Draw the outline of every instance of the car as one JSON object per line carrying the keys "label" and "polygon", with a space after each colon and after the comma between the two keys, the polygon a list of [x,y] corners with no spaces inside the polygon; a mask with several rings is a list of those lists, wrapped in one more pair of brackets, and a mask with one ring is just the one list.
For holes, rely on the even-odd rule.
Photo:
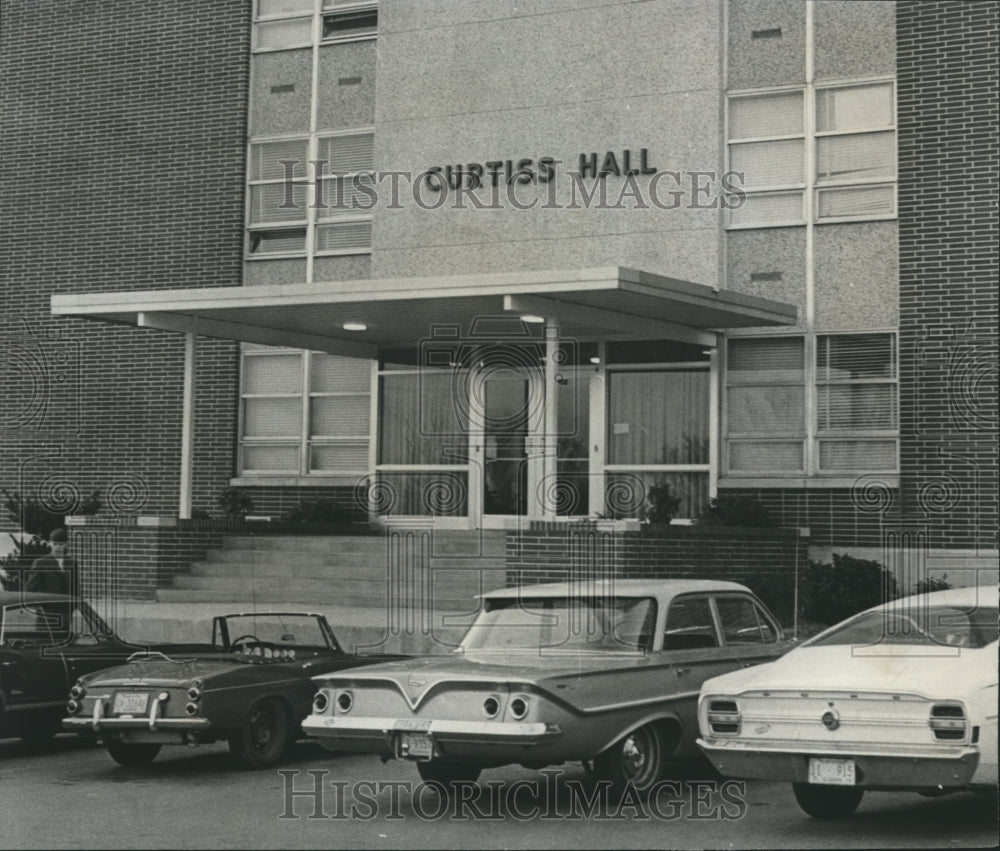
{"label": "car", "polygon": [[[86,602],[63,595],[20,591],[0,591],[0,738],[19,737],[31,743],[40,743],[60,732],[68,689],[78,677],[122,662],[143,648],[122,640]],[[170,645],[179,650],[198,650],[199,645]]]}
{"label": "car", "polygon": [[858,807],[866,790],[911,790],[933,795],[961,789],[997,789],[998,588],[975,587],[920,594],[868,609],[826,630],[771,664],[710,679],[704,683],[699,703],[700,746],[720,772],[728,776],[791,781],[797,803],[810,817],[831,819],[848,816]]}
{"label": "car", "polygon": [[368,753],[415,762],[421,778],[446,785],[462,781],[476,782],[482,769],[513,763],[535,768],[571,761],[583,761],[620,793],[630,786],[642,794],[658,782],[668,760],[696,754],[696,701],[700,682],[712,675],[771,660],[790,648],[775,618],[747,588],[734,582],[690,580],[604,580],[536,585],[498,590],[482,595],[482,607],[452,657],[423,657],[315,678],[319,689],[303,729],[330,750]]}
{"label": "car", "polygon": [[301,735],[300,723],[310,710],[315,689],[311,679],[314,674],[402,658],[397,655],[370,656],[349,654],[340,647],[326,618],[321,614],[271,612],[222,615],[213,619],[212,644],[197,652],[151,650],[135,653],[125,664],[80,677],[70,691],[63,728],[87,735],[101,737],[112,759],[123,766],[150,764],[165,744],[194,746],[224,740],[239,766],[256,769],[273,765],[281,759],[289,742]]}

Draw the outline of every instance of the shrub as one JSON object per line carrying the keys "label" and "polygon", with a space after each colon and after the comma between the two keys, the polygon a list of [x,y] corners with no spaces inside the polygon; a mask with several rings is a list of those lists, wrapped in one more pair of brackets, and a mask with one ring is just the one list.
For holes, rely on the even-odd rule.
{"label": "shrub", "polygon": [[663,483],[649,486],[647,497],[649,505],[647,517],[651,524],[669,525],[671,521],[676,514],[682,499],[672,494],[669,483]]}
{"label": "shrub", "polygon": [[289,523],[307,525],[334,526],[351,525],[352,519],[349,510],[344,508],[333,500],[322,498],[319,498],[302,502],[284,515],[282,519]]}
{"label": "shrub", "polygon": [[899,590],[894,576],[878,562],[834,553],[832,564],[810,563],[800,587],[803,596],[802,609],[806,619],[825,624],[835,624],[861,611],[899,597]]}
{"label": "shrub", "polygon": [[947,573],[940,577],[929,577],[918,581],[915,588],[915,594],[923,594],[938,591],[947,590],[953,587],[947,580]]}
{"label": "shrub", "polygon": [[711,500],[705,511],[697,521],[699,525],[714,526],[733,526],[771,528],[775,526],[765,505],[755,498],[744,494],[720,494]]}
{"label": "shrub", "polygon": [[235,487],[227,487],[221,491],[217,499],[217,504],[227,518],[234,519],[241,519],[254,510],[253,500],[245,490]]}

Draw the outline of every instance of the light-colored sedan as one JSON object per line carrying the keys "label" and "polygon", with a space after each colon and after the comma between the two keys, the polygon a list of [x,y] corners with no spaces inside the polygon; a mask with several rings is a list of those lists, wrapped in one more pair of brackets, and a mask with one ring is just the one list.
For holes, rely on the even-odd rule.
{"label": "light-colored sedan", "polygon": [[689,580],[620,580],[613,582],[562,583],[500,590],[485,595],[483,608],[453,658],[427,657],[315,677],[319,690],[303,729],[331,750],[369,753],[415,762],[423,780],[442,782],[475,781],[483,768],[514,763],[536,768],[568,761],[592,762],[595,772],[619,790],[648,791],[658,780],[668,759],[698,754],[696,708],[699,686],[709,676],[775,659],[789,648],[775,619],[745,586],[730,582]]}
{"label": "light-colored sedan", "polygon": [[699,704],[700,746],[720,772],[728,776],[792,781],[795,797],[805,813],[818,818],[846,817],[858,807],[865,790],[911,790],[931,795],[964,789],[997,789],[998,591],[991,585],[910,596],[867,610],[823,632],[774,663],[710,679],[703,686]]}

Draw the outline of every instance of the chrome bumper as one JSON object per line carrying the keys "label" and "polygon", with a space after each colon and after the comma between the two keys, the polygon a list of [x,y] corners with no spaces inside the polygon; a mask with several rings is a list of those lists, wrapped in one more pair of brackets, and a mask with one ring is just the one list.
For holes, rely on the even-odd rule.
{"label": "chrome bumper", "polygon": [[730,740],[698,738],[697,743],[719,772],[727,776],[751,779],[783,780],[798,783],[808,783],[809,757],[851,759],[856,765],[856,786],[860,788],[905,789],[966,786],[971,780],[979,763],[979,749],[965,745],[946,749],[926,748],[910,748],[896,752],[852,752],[843,748],[825,749],[805,743],[788,743],[782,746],[762,747]]}
{"label": "chrome bumper", "polygon": [[528,747],[544,744],[561,736],[562,732],[558,725],[541,723],[437,720],[415,723],[410,719],[386,718],[357,718],[309,715],[302,723],[302,730],[330,748],[371,753],[389,754],[407,759],[407,754],[398,750],[397,741],[403,733],[427,735],[437,745],[509,746]]}
{"label": "chrome bumper", "polygon": [[207,729],[211,722],[205,718],[190,717],[180,718],[166,718],[159,715],[161,702],[154,699],[148,714],[140,717],[120,717],[104,715],[104,703],[101,699],[95,701],[93,710],[90,716],[71,716],[63,719],[62,723],[63,729],[81,732],[99,732],[103,730],[144,730],[151,731],[164,730],[197,731]]}

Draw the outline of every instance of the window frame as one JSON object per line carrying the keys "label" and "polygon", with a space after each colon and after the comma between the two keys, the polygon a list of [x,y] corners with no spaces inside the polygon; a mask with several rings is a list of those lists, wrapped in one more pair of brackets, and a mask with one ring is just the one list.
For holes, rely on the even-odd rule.
{"label": "window frame", "polygon": [[[825,80],[820,83],[733,91],[727,94],[724,121],[726,171],[732,171],[733,149],[738,145],[803,139],[803,181],[799,183],[777,184],[751,188],[742,187],[741,191],[746,199],[801,192],[801,219],[788,218],[764,222],[737,222],[733,219],[739,215],[739,207],[730,207],[726,215],[726,229],[730,231],[865,221],[897,220],[898,216],[898,154],[897,85],[894,75],[845,79]],[[894,167],[892,177],[861,178],[838,181],[821,180],[817,172],[818,153],[822,139],[877,134],[891,134]],[[891,113],[889,126],[842,130],[817,130],[817,93],[888,85],[890,91]],[[741,100],[771,97],[796,92],[802,92],[802,132],[795,134],[778,134],[755,137],[733,137],[732,132],[732,104]],[[820,216],[820,197],[827,192],[879,186],[892,187],[892,212]]]}
{"label": "window frame", "polygon": [[[369,376],[366,390],[316,391],[312,389],[313,361],[316,356],[323,356],[330,353],[284,347],[251,347],[244,344],[240,350],[239,389],[236,478],[255,478],[294,477],[312,480],[342,477],[355,481],[370,474],[371,449],[374,438],[374,426],[371,420],[372,402],[372,386],[371,373],[373,361],[369,361]],[[248,437],[245,433],[245,400],[257,398],[291,398],[300,400],[300,435],[279,437]],[[313,398],[366,398],[369,422],[367,434],[312,435]],[[301,371],[299,392],[273,393],[263,394],[246,392],[246,364],[250,357],[274,357],[293,355],[299,356]],[[338,470],[312,470],[312,451],[314,447],[326,447],[364,443],[365,468]],[[297,454],[297,469],[248,468],[245,463],[245,448],[255,446],[295,446]]]}
{"label": "window frame", "polygon": [[[378,39],[379,0],[348,0],[339,3],[334,0],[311,0],[310,8],[293,11],[274,12],[269,14],[260,12],[261,0],[254,0],[253,9],[252,53],[266,53]],[[272,23],[306,18],[310,23],[308,36],[303,35],[301,40],[275,46],[260,47],[259,24],[266,25]],[[374,31],[346,34],[341,36],[323,37],[323,31],[326,19],[341,16],[374,12],[376,18]]]}

